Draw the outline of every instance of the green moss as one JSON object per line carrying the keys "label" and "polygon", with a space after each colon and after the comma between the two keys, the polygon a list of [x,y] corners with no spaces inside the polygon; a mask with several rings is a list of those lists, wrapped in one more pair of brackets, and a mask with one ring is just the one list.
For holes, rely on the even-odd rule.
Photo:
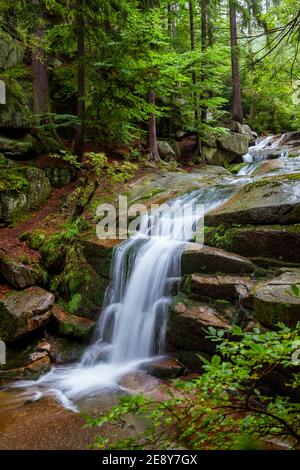
{"label": "green moss", "polygon": [[215,227],[205,227],[204,236],[204,240],[206,245],[212,246],[230,251],[233,246],[233,236],[234,230],[226,227],[222,225]]}
{"label": "green moss", "polygon": [[8,313],[5,305],[4,302],[0,301],[0,339],[2,339],[6,341],[9,341],[14,338],[16,330],[17,330],[17,326],[16,322],[12,320],[12,319]]}
{"label": "green moss", "polygon": [[0,192],[5,191],[21,192],[22,191],[27,190],[29,186],[29,182],[24,176],[18,169],[0,169]]}
{"label": "green moss", "polygon": [[82,298],[81,294],[77,293],[73,294],[75,295],[72,295],[71,299],[68,304],[68,310],[73,314],[77,312],[80,308]]}

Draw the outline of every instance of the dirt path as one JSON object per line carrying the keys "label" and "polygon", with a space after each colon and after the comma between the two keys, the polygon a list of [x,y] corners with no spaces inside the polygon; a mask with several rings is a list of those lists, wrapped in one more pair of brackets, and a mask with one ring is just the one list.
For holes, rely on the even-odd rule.
{"label": "dirt path", "polygon": [[53,215],[53,220],[55,214],[59,214],[59,211],[63,198],[74,189],[74,183],[67,185],[62,188],[54,188],[50,197],[46,204],[39,210],[29,213],[25,221],[18,224],[14,227],[11,228],[7,227],[0,229],[0,248],[6,252],[12,254],[16,257],[21,256],[28,255],[32,258],[38,258],[39,256],[37,252],[30,249],[26,244],[26,243],[19,240],[19,236],[23,233],[30,230],[31,231],[37,228],[51,228],[51,220],[46,220],[49,215]]}

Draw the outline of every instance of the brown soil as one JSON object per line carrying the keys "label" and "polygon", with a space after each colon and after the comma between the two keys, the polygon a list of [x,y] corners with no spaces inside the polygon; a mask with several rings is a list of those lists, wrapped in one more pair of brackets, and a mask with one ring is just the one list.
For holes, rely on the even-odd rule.
{"label": "brown soil", "polygon": [[[0,229],[0,249],[12,256],[16,259],[24,256],[28,256],[32,259],[36,259],[38,262],[39,256],[38,252],[30,249],[24,241],[18,240],[21,234],[27,231],[31,231],[38,228],[52,231],[53,229],[54,220],[57,224],[57,216],[60,220],[60,223],[64,223],[64,217],[58,212],[61,205],[63,198],[73,190],[75,186],[74,182],[62,188],[56,188],[52,190],[51,196],[45,205],[39,210],[29,213],[25,221],[21,222],[14,227],[11,228],[7,227]],[[51,218],[47,216],[51,214]]]}

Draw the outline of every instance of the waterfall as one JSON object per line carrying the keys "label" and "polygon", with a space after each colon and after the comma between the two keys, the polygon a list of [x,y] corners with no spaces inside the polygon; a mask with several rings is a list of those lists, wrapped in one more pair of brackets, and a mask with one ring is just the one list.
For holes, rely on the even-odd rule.
{"label": "waterfall", "polygon": [[239,181],[228,180],[217,186],[197,190],[169,202],[167,208],[159,213],[143,216],[139,224],[139,230],[115,249],[112,262],[111,281],[106,292],[104,304],[98,322],[92,343],[83,354],[80,363],[70,366],[56,367],[36,381],[28,381],[18,382],[14,387],[26,388],[25,395],[37,398],[51,394],[66,407],[77,411],[76,402],[84,397],[96,395],[101,392],[120,388],[118,382],[123,375],[137,369],[147,362],[164,354],[169,305],[180,276],[181,255],[187,242],[191,240],[195,234],[195,226],[200,216],[197,206],[202,205],[205,213],[220,205],[238,190],[238,185],[231,183]]}
{"label": "waterfall", "polygon": [[247,164],[242,167],[238,173],[238,176],[246,176],[253,175],[257,169],[261,167],[267,160],[272,159],[281,160],[283,171],[280,167],[272,169],[272,174],[289,173],[298,172],[300,168],[300,157],[289,157],[289,149],[284,142],[283,136],[273,136],[271,135],[256,142],[256,145],[248,148],[248,153],[243,156],[243,161]]}

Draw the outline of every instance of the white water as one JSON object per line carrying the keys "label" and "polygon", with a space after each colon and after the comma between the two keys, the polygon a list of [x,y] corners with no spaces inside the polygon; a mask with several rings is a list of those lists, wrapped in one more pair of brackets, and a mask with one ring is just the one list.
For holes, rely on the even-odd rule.
{"label": "white water", "polygon": [[112,262],[111,281],[106,293],[104,304],[97,326],[93,343],[85,352],[79,364],[65,367],[56,367],[36,381],[24,381],[16,383],[14,387],[25,389],[24,397],[38,400],[41,396],[53,395],[64,407],[77,411],[76,403],[83,398],[116,389],[122,389],[118,383],[122,376],[139,368],[143,364],[164,354],[165,339],[170,301],[180,275],[181,255],[187,241],[193,238],[200,214],[195,208],[196,203],[204,206],[204,211],[208,212],[222,203],[238,190],[237,179],[209,188],[196,190],[170,202],[170,210],[162,212],[161,216],[144,216],[140,223],[140,230],[116,248]]}
{"label": "white water", "polygon": [[[243,161],[247,164],[239,171],[238,176],[251,175],[258,169],[259,169],[264,162],[269,159],[274,159],[279,160],[282,164],[282,168],[284,168],[284,173],[292,173],[300,170],[300,156],[291,158],[289,156],[289,146],[282,144],[284,135],[279,137],[271,135],[257,141],[254,146],[249,147],[247,154],[243,156]],[[279,167],[276,169],[272,170],[272,174],[278,174],[282,172],[281,168]]]}
{"label": "white water", "polygon": [[[204,214],[220,205],[234,194],[242,186],[252,180],[249,176],[267,157],[272,145],[272,136],[260,141],[243,159],[249,163],[237,177],[227,178],[217,185],[207,188],[196,190],[170,202],[171,211],[163,211],[161,218],[156,215],[150,217],[144,216],[140,222],[140,230],[134,233],[132,237],[121,244],[115,249],[112,265],[110,282],[91,346],[87,348],[79,364],[63,367],[56,367],[36,381],[22,381],[11,386],[23,389],[23,397],[33,400],[46,395],[52,395],[67,408],[77,411],[79,400],[116,390],[123,390],[118,381],[125,375],[139,368],[145,363],[164,354],[165,339],[168,317],[168,307],[180,276],[181,255],[187,241],[193,238],[195,225],[200,215],[194,208],[196,204],[204,204]],[[287,173],[300,168],[300,157],[289,159],[278,152],[279,159],[283,160],[283,168],[279,169],[279,173]],[[183,215],[182,206],[189,209]]]}

